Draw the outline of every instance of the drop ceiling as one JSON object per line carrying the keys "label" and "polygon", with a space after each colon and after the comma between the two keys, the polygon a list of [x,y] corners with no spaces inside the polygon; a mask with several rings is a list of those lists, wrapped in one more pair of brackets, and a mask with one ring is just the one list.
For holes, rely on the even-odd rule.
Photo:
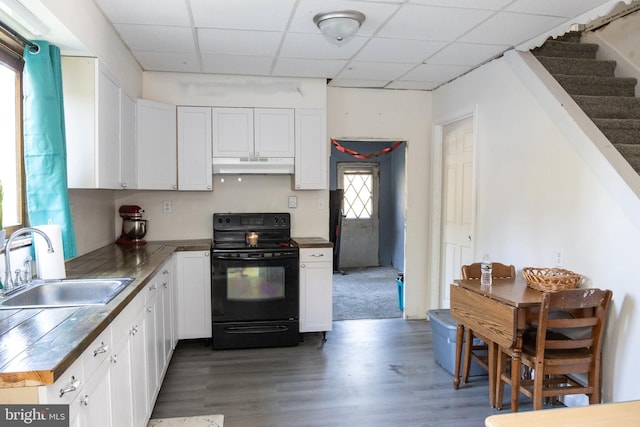
{"label": "drop ceiling", "polygon": [[[611,2],[604,0],[286,0],[95,0],[145,71],[156,71],[317,78],[329,79],[329,86],[431,90],[461,75],[510,49],[567,29],[582,15],[593,13],[592,9]],[[365,21],[354,37],[341,42],[331,40],[322,35],[313,22],[313,17],[320,12],[340,9],[358,10],[366,15]]]}

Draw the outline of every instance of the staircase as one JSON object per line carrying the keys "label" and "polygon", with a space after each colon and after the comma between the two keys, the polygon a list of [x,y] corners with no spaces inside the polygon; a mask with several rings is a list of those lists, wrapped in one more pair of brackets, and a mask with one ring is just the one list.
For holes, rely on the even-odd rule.
{"label": "staircase", "polygon": [[596,55],[599,45],[580,43],[580,32],[571,32],[561,37],[547,40],[544,45],[531,51],[540,62],[568,93],[636,171],[640,174],[640,98],[635,97],[635,87],[638,81],[634,78],[614,77],[615,61],[596,60]]}

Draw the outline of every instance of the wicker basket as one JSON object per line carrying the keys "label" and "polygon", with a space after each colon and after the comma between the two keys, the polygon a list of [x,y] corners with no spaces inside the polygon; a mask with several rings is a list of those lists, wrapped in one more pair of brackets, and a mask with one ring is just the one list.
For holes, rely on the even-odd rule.
{"label": "wicker basket", "polygon": [[545,292],[551,292],[576,288],[581,280],[581,275],[575,273],[568,270],[557,268],[547,268],[525,267],[522,271],[523,276],[528,286],[534,289]]}

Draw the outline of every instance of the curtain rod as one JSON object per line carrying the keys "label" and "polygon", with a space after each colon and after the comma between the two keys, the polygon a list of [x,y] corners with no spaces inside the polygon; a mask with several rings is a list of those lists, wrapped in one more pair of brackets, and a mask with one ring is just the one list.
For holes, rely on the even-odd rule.
{"label": "curtain rod", "polygon": [[7,32],[17,40],[23,44],[29,46],[29,49],[36,52],[39,51],[39,46],[21,35],[8,25],[0,20],[0,28]]}

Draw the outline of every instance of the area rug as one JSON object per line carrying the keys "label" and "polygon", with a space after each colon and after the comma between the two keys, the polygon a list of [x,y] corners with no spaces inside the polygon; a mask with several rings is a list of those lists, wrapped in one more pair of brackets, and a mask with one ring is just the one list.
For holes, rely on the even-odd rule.
{"label": "area rug", "polygon": [[219,427],[223,427],[224,415],[205,415],[203,416],[181,417],[171,418],[151,419],[146,427]]}

